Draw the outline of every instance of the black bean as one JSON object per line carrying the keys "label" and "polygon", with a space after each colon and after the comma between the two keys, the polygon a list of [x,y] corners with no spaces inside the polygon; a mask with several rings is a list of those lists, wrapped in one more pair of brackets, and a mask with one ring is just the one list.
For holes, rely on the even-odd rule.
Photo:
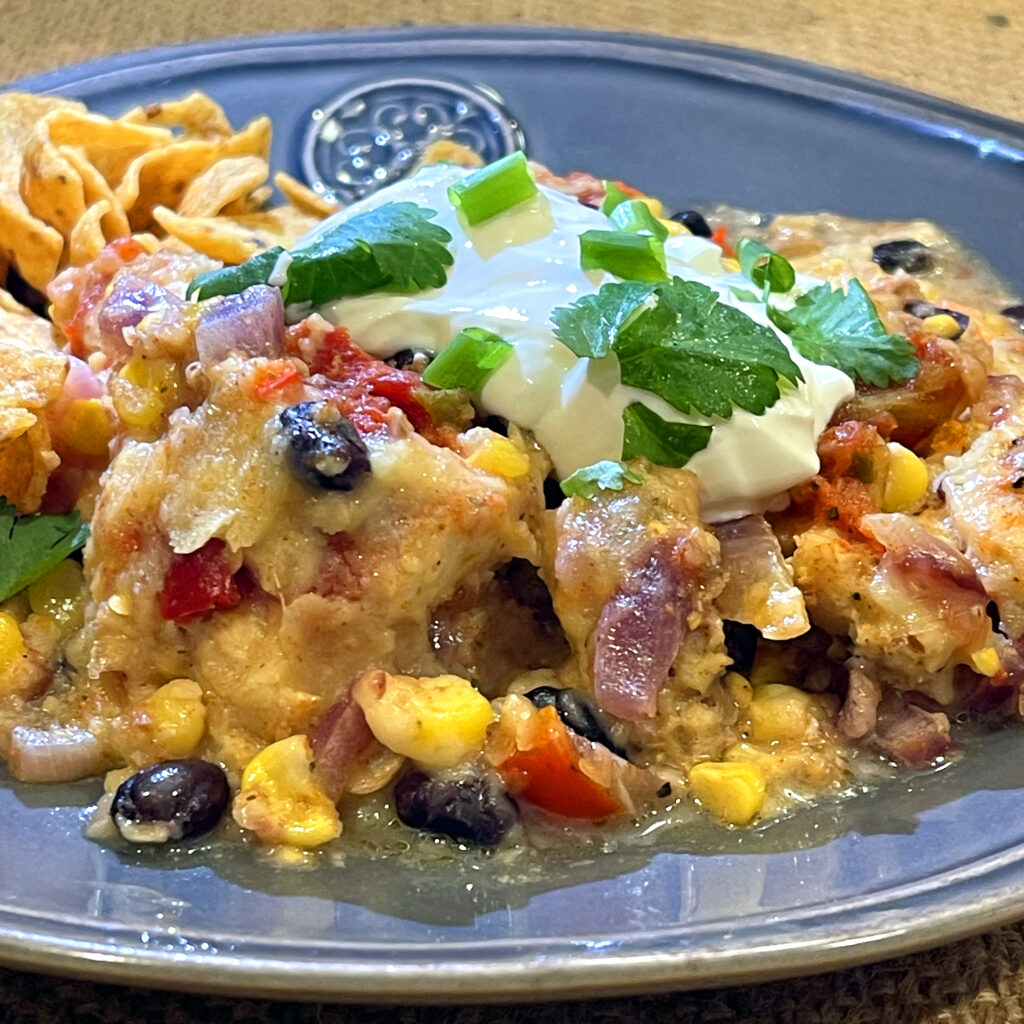
{"label": "black bean", "polygon": [[900,268],[908,273],[919,273],[930,269],[932,265],[932,255],[925,244],[913,239],[902,239],[877,244],[873,249],[873,261],[889,274]]}
{"label": "black bean", "polygon": [[1016,304],[1007,307],[1001,310],[1001,314],[1013,321],[1018,330],[1024,331],[1024,304]]}
{"label": "black bean", "polygon": [[486,847],[496,846],[514,825],[517,818],[515,806],[505,791],[494,782],[482,776],[459,778],[432,777],[415,769],[400,778],[394,788],[395,807],[398,818],[407,826],[440,834],[463,842]]}
{"label": "black bean", "polygon": [[418,348],[408,348],[397,351],[383,362],[398,369],[411,370],[421,374],[434,358],[433,354],[426,350]]}
{"label": "black bean", "polygon": [[703,215],[695,210],[684,210],[671,215],[671,219],[685,226],[691,234],[700,237],[708,238],[712,237],[712,231]]}
{"label": "black bean", "polygon": [[332,490],[351,490],[358,478],[371,470],[367,448],[352,423],[335,408],[326,402],[305,402],[283,410],[279,417],[282,433],[287,443],[287,463],[296,478],[311,487]]}
{"label": "black bean", "polygon": [[547,477],[543,483],[543,492],[545,500],[545,507],[549,510],[558,508],[566,500],[566,496],[562,489],[559,481],[554,477]]}
{"label": "black bean", "polygon": [[749,674],[755,659],[760,634],[756,627],[752,625],[731,620],[724,620],[723,625],[726,651],[732,659],[732,666],[733,670],[745,676]]}
{"label": "black bean", "polygon": [[957,340],[966,330],[971,322],[969,316],[959,311],[937,306],[924,300],[915,300],[904,304],[904,311],[922,320],[935,315],[947,315],[953,318],[959,326],[959,332],[950,340]]}
{"label": "black bean", "polygon": [[538,708],[553,706],[565,726],[586,739],[604,746],[620,757],[626,759],[626,752],[613,741],[600,715],[587,697],[579,691],[571,688],[559,688],[548,686],[538,686],[524,695]]}
{"label": "black bean", "polygon": [[111,817],[122,836],[132,842],[155,843],[196,837],[210,831],[216,826],[229,802],[230,790],[224,771],[216,764],[193,758],[184,760],[158,763],[141,770],[121,784],[115,794],[111,809]]}

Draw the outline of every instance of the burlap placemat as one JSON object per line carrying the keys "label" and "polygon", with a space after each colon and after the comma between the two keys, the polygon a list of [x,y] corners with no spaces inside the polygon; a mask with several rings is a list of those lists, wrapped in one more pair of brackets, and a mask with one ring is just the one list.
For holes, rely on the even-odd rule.
{"label": "burlap placemat", "polygon": [[[886,0],[776,0],[771,4],[746,4],[731,0],[597,0],[584,8],[551,0],[392,0],[387,5],[315,0],[181,0],[162,4],[120,0],[0,0],[0,82],[119,51],[211,38],[289,31],[409,24],[540,24],[669,34],[753,48],[823,63],[898,83],[1013,119],[1024,120],[1024,7],[1019,0],[905,0],[899,5]],[[568,1021],[643,1020],[663,1024],[1015,1024],[1024,1020],[1024,925],[953,944],[933,952],[797,981],[678,995],[519,1007],[403,1009],[265,1002],[164,994],[43,977],[0,969],[0,1024],[148,1024],[153,1021],[324,1024],[471,1024],[499,1020],[514,1024],[561,1024]]]}

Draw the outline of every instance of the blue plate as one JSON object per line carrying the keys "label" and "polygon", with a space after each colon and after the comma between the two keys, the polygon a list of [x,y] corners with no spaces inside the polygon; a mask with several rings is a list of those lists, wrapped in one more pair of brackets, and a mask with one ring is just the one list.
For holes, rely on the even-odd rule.
{"label": "blue plate", "polygon": [[[348,864],[301,872],[273,868],[246,849],[202,851],[190,859],[159,852],[128,856],[90,843],[80,833],[97,786],[29,787],[7,781],[0,786],[0,959],[12,965],[156,986],[309,998],[444,1001],[562,997],[733,983],[836,968],[934,945],[1024,916],[1024,733],[1012,728],[971,738],[963,761],[932,775],[889,781],[872,793],[805,809],[778,823],[734,834],[709,827],[654,831],[642,843],[603,852],[585,847],[512,860],[470,854],[416,867],[398,858],[350,857]],[[690,42],[554,30],[437,28],[221,42],[119,57],[33,78],[20,87],[75,95],[106,113],[200,88],[218,98],[236,123],[266,111],[275,120],[274,164],[298,174],[303,135],[313,111],[355,85],[380,78],[439,76],[491,87],[523,123],[531,155],[562,172],[577,168],[629,181],[679,207],[715,200],[763,210],[831,210],[871,218],[927,217],[948,226],[1013,282],[1024,281],[1024,127],[891,87],[772,57]]]}

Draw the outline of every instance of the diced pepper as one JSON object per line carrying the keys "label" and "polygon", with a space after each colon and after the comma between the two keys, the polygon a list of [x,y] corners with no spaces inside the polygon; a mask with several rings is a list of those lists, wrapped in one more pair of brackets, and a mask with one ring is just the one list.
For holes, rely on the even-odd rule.
{"label": "diced pepper", "polygon": [[189,621],[215,609],[229,609],[238,605],[242,599],[235,578],[235,571],[228,561],[225,541],[214,538],[197,551],[181,555],[175,554],[167,571],[159,598],[160,612],[164,618],[180,623]]}
{"label": "diced pepper", "polygon": [[622,804],[604,787],[584,773],[580,767],[580,756],[555,708],[546,706],[531,719],[531,730],[524,743],[521,738],[517,749],[497,766],[512,794],[549,811],[566,817],[599,820],[612,816],[622,810]]}

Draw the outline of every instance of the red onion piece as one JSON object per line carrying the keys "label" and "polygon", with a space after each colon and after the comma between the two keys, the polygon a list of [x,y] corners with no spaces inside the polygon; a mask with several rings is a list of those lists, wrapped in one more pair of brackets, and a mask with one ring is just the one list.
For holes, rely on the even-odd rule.
{"label": "red onion piece", "polygon": [[886,547],[879,565],[879,584],[901,590],[910,600],[925,604],[939,614],[944,623],[966,642],[974,635],[980,644],[988,634],[988,622],[985,610],[988,597],[974,568],[965,556],[910,517],[902,514],[869,514],[861,518],[861,527]]}
{"label": "red onion piece", "polygon": [[10,767],[15,776],[24,782],[43,783],[72,781],[98,774],[104,767],[100,742],[92,732],[74,727],[59,727],[43,728],[16,726],[11,732]]}
{"label": "red onion piece", "polygon": [[97,320],[101,347],[108,355],[119,357],[127,355],[130,349],[124,338],[124,330],[135,327],[146,317],[152,314],[181,314],[185,308],[183,301],[161,285],[131,273],[122,273],[116,277],[110,294],[103,302],[98,311]]}
{"label": "red onion piece", "polygon": [[361,766],[361,757],[375,741],[361,708],[354,700],[350,693],[346,693],[329,708],[310,738],[315,760],[315,772],[325,792],[336,800],[345,792],[353,774]]}
{"label": "red onion piece", "polygon": [[203,304],[199,323],[195,335],[199,358],[204,365],[212,365],[222,360],[232,352],[239,352],[248,357],[276,357],[283,351],[284,335],[284,308],[279,290],[265,285],[255,285],[236,295],[223,296]]}
{"label": "red onion piece", "polygon": [[684,634],[684,621],[693,603],[686,592],[683,572],[672,542],[666,539],[650,546],[638,566],[631,571],[619,589],[604,606],[595,633],[594,690],[598,703],[603,710],[625,720],[638,721],[655,716],[658,692],[673,663]]}

